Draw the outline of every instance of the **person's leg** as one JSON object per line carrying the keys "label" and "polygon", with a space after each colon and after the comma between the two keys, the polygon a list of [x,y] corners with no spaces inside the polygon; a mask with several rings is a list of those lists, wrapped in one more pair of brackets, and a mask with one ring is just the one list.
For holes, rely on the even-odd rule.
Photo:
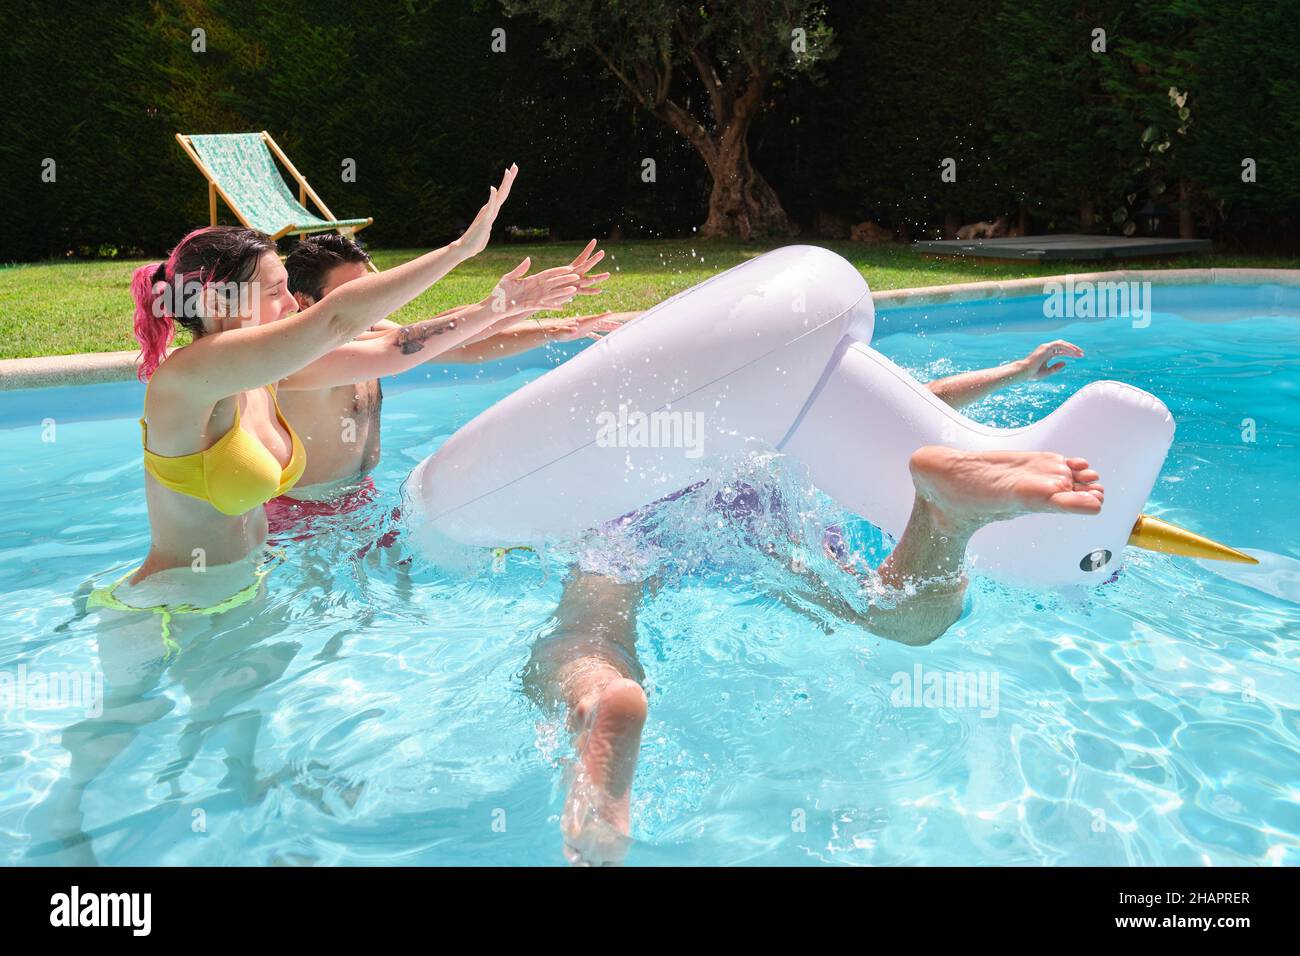
{"label": "person's leg", "polygon": [[189,702],[187,727],[182,731],[178,756],[168,769],[174,791],[180,793],[179,780],[199,751],[213,736],[219,736],[225,749],[228,772],[217,786],[235,791],[251,804],[276,782],[273,776],[259,780],[254,761],[257,739],[264,721],[261,709],[249,704],[265,689],[283,676],[302,646],[294,641],[267,641],[286,625],[281,614],[259,599],[209,620],[209,629],[200,642],[193,643],[173,664],[171,674],[174,683],[184,690]]}
{"label": "person's leg", "polygon": [[927,446],[914,453],[909,463],[916,495],[909,521],[895,549],[876,572],[880,581],[899,596],[887,606],[874,606],[860,617],[864,626],[882,636],[911,645],[928,644],[940,636],[960,617],[967,582],[962,570],[966,547],[974,533],[987,524],[1030,512],[1099,513],[1105,496],[1097,473],[1082,459],[1043,452],[966,452],[939,446]]}
{"label": "person's leg", "polygon": [[[165,647],[156,615],[134,614],[99,608],[101,620],[98,642],[100,655],[99,670],[103,674],[104,692],[93,713],[63,729],[60,743],[69,753],[68,769],[53,786],[45,800],[50,834],[62,847],[57,857],[60,863],[79,865],[98,865],[91,837],[83,829],[83,806],[88,789],[147,726],[165,717],[176,706],[170,698],[154,695],[164,668]],[[172,631],[177,634],[184,625],[177,625]]]}
{"label": "person's leg", "polygon": [[566,857],[574,864],[617,865],[626,854],[630,829],[630,797],[647,705],[640,682],[645,678],[635,652],[635,612],[644,586],[640,583],[621,583],[599,575],[576,571],[566,583],[557,613],[557,629],[536,643],[524,679],[526,692],[542,707],[563,712],[574,738],[577,760],[571,776],[562,819]]}

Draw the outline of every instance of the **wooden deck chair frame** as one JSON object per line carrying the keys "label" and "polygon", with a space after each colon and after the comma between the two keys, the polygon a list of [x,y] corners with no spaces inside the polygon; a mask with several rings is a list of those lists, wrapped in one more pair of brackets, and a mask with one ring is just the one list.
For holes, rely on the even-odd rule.
{"label": "wooden deck chair frame", "polygon": [[[217,225],[217,201],[218,195],[246,228],[253,228],[237,207],[220,187],[213,175],[194,149],[188,136],[178,132],[174,137],[208,181],[210,225]],[[287,169],[299,187],[299,204],[305,208],[309,197],[326,217],[334,222],[337,218],[285,154],[267,131],[263,130],[259,135],[273,153]],[[340,227],[335,230],[339,235],[353,235],[374,222],[372,217],[368,217],[365,223],[355,226]],[[297,224],[289,224],[270,236],[274,242],[297,229]],[[373,271],[379,271],[371,261],[368,266]]]}

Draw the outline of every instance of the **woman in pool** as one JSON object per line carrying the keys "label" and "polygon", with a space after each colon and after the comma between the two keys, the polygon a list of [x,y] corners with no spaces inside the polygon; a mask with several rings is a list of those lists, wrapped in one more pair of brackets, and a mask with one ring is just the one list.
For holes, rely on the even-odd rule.
{"label": "woman in pool", "polygon": [[[191,650],[172,667],[190,700],[189,722],[181,737],[180,757],[162,776],[174,786],[207,735],[225,728],[230,774],[224,784],[251,800],[261,790],[251,761],[261,717],[256,709],[233,710],[284,671],[297,645],[266,642],[278,629],[280,611],[257,600],[267,570],[265,502],[291,488],[303,473],[306,453],[302,441],[278,407],[274,383],[322,361],[486,246],[491,228],[518,172],[512,165],[462,237],[447,246],[380,274],[365,276],[299,313],[272,240],[250,229],[212,226],[186,235],[166,261],[137,269],[131,288],[136,301],[135,330],[142,347],[141,378],[149,380],[141,426],[151,546],[143,564],[111,585],[91,591],[86,607],[100,610],[99,648],[106,686],[102,714],[67,728],[62,739],[71,756],[68,778],[50,797],[50,830],[84,859],[91,847],[81,830],[81,802],[85,789],[143,727],[170,711],[170,698],[150,695],[164,665],[184,642]],[[497,286],[506,308],[458,318],[423,332],[449,349],[512,317],[514,309],[559,307],[578,293],[578,276],[562,267],[527,277],[518,269]],[[177,322],[193,334],[192,344],[166,354]]]}
{"label": "woman in pool", "polygon": [[[512,165],[463,236],[447,246],[382,273],[364,276],[300,312],[272,240],[252,230],[222,226],[197,230],[184,238],[167,261],[138,269],[131,286],[136,302],[135,330],[142,347],[141,377],[149,382],[141,428],[152,545],[142,566],[110,587],[96,591],[90,603],[119,611],[147,611],[159,616],[164,642],[170,644],[171,619],[178,614],[209,614],[230,609],[255,597],[266,566],[262,549],[268,532],[264,504],[293,487],[306,467],[306,447],[279,408],[274,383],[331,362],[330,356],[486,246],[497,213],[518,173]],[[556,268],[531,277],[510,273],[502,297],[507,302],[550,308],[565,303],[578,291],[578,276]],[[489,310],[424,331],[448,349],[501,321],[507,312]],[[193,333],[194,343],[166,355],[177,323]]]}

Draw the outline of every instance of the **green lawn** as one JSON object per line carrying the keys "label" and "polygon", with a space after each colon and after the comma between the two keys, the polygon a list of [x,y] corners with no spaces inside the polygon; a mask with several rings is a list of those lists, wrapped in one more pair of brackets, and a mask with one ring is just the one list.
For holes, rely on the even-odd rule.
{"label": "green lawn", "polygon": [[[130,276],[139,261],[71,261],[0,267],[0,358],[135,349],[131,328]],[[607,265],[613,274],[602,296],[579,299],[573,307],[587,311],[640,309],[651,305],[726,268],[783,243],[751,244],[728,241],[663,240],[618,242],[607,245]],[[1109,267],[1096,263],[986,263],[957,259],[923,259],[904,246],[817,241],[853,261],[877,290],[1098,270]],[[530,254],[537,269],[565,263],[580,251],[581,243],[495,245],[448,276],[393,317],[406,323],[453,306],[480,299],[490,291],[497,277]],[[1265,256],[1197,256],[1160,261],[1159,267],[1239,267],[1300,268],[1300,260]],[[374,253],[381,270],[414,257],[420,250],[393,250]],[[1136,269],[1157,265],[1144,259],[1127,264]]]}

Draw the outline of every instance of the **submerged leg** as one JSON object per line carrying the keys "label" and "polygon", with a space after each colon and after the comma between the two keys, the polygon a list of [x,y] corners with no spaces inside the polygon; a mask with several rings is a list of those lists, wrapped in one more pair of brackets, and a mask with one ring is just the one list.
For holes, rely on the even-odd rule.
{"label": "submerged leg", "polygon": [[578,865],[618,865],[626,854],[630,831],[630,797],[647,705],[640,682],[645,678],[635,654],[635,613],[643,587],[641,583],[627,584],[589,573],[576,572],[566,584],[557,613],[558,628],[536,643],[525,676],[525,689],[540,706],[565,712],[577,753],[562,816],[566,858]]}
{"label": "submerged leg", "polygon": [[103,679],[102,693],[86,711],[85,716],[65,727],[60,742],[69,755],[68,769],[53,786],[43,802],[51,835],[60,846],[56,862],[78,865],[98,865],[91,837],[84,829],[83,807],[87,790],[131,744],[144,728],[164,718],[175,707],[172,699],[154,694],[165,668],[166,649],[157,615],[97,608],[98,669]]}

